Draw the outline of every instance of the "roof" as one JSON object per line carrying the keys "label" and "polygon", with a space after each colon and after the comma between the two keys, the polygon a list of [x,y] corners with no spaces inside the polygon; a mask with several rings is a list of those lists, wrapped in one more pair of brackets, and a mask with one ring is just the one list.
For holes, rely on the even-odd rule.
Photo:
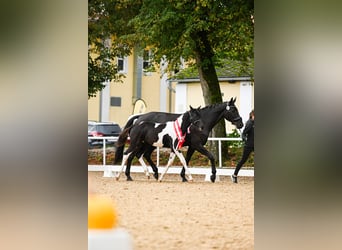
{"label": "roof", "polygon": [[100,122],[92,121],[88,121],[88,125],[120,125],[118,123],[114,122]]}
{"label": "roof", "polygon": [[[247,81],[252,79],[254,72],[254,62],[251,61],[243,63],[236,61],[224,60],[216,66],[216,71],[219,81]],[[179,71],[178,73],[171,79],[180,83],[193,82],[199,82],[199,75],[197,69],[198,68],[194,65]]]}

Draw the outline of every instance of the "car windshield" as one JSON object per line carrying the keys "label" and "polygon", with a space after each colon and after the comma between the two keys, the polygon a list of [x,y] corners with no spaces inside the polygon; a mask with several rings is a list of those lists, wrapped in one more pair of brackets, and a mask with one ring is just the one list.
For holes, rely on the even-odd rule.
{"label": "car windshield", "polygon": [[122,131],[120,131],[120,127],[117,125],[107,124],[109,125],[98,125],[96,126],[96,130],[102,133],[107,134],[118,134]]}
{"label": "car windshield", "polygon": [[93,126],[95,125],[88,125],[88,131],[93,131],[95,127]]}

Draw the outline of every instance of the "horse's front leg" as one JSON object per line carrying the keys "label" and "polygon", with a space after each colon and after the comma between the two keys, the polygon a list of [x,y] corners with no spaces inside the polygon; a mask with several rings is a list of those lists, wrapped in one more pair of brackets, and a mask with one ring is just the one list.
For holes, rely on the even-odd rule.
{"label": "horse's front leg", "polygon": [[163,173],[161,175],[159,179],[159,182],[161,182],[163,177],[167,171],[169,167],[172,163],[173,162],[175,157],[175,153],[171,151],[168,162]]}
{"label": "horse's front leg", "polygon": [[[185,160],[186,162],[187,167],[188,165],[190,160],[195,150],[190,146],[189,145],[187,152]],[[183,166],[180,174],[183,182],[187,182],[187,180],[185,176],[185,170],[184,166]]]}
{"label": "horse's front leg", "polygon": [[189,179],[189,181],[193,181],[192,175],[191,174],[188,168],[185,160],[184,157],[181,152],[180,152],[176,150],[175,149],[175,154],[177,155],[180,160],[182,164],[185,169],[185,173],[188,175]]}
{"label": "horse's front leg", "polygon": [[210,178],[212,182],[215,182],[216,178],[216,174],[215,159],[211,152],[210,152],[202,145],[198,145],[196,148],[197,151],[202,154],[208,157],[211,163],[212,173],[211,177]]}

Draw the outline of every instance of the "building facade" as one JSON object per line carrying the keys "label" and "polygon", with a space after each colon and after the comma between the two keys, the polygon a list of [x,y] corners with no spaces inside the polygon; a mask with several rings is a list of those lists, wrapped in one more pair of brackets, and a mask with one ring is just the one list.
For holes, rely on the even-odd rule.
{"label": "building facade", "polygon": [[[149,112],[154,111],[159,111],[177,113],[182,113],[189,109],[189,104],[193,107],[204,106],[204,101],[199,79],[195,78],[176,79],[170,80],[165,72],[164,74],[162,69],[158,69],[154,72],[150,72],[146,70],[149,65],[149,60],[142,56],[134,52],[131,56],[124,58],[118,58],[118,64],[121,71],[125,76],[122,83],[116,82],[106,83],[106,87],[95,97],[88,99],[88,120],[101,121],[109,121],[118,123],[122,127],[125,125],[127,120],[132,114]],[[223,101],[227,101],[232,97],[237,98],[236,105],[244,122],[248,119],[248,114],[254,107],[254,84],[249,77],[229,77],[219,77]],[[230,123],[226,122],[227,133],[231,132],[233,128]]]}

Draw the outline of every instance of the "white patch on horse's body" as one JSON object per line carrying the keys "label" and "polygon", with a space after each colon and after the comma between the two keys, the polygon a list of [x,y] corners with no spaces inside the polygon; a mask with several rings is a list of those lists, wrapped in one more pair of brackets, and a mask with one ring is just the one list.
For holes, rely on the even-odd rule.
{"label": "white patch on horse's body", "polygon": [[[170,121],[163,124],[166,124],[165,128],[158,134],[158,140],[152,144],[154,145],[152,146],[158,147],[162,147],[164,146],[163,141],[164,136],[166,135],[170,136],[174,141],[176,137],[177,139],[177,135],[176,132],[174,128],[174,122],[176,121]],[[183,116],[180,116],[180,117],[176,119],[178,120],[179,124],[182,124]],[[155,127],[156,129],[159,125],[163,125],[160,123],[155,123]]]}
{"label": "white patch on horse's body", "polygon": [[[162,181],[162,179],[169,167],[172,163],[176,155],[177,155],[185,169],[186,173],[187,175],[188,173],[189,181],[193,181],[190,171],[188,170],[186,162],[182,153],[178,151],[178,148],[175,148],[174,143],[175,140],[178,139],[178,134],[176,134],[180,132],[175,131],[175,122],[177,121],[170,121],[165,123],[165,127],[158,135],[158,139],[157,141],[153,143],[153,146],[159,147],[163,147],[163,140],[164,136],[169,136],[173,139],[172,147],[174,151],[173,153],[172,150],[168,162],[165,168],[165,170],[162,174],[159,179],[159,181]],[[182,124],[183,119],[183,115],[176,119],[180,125],[181,124]],[[159,126],[155,126],[156,129]]]}

